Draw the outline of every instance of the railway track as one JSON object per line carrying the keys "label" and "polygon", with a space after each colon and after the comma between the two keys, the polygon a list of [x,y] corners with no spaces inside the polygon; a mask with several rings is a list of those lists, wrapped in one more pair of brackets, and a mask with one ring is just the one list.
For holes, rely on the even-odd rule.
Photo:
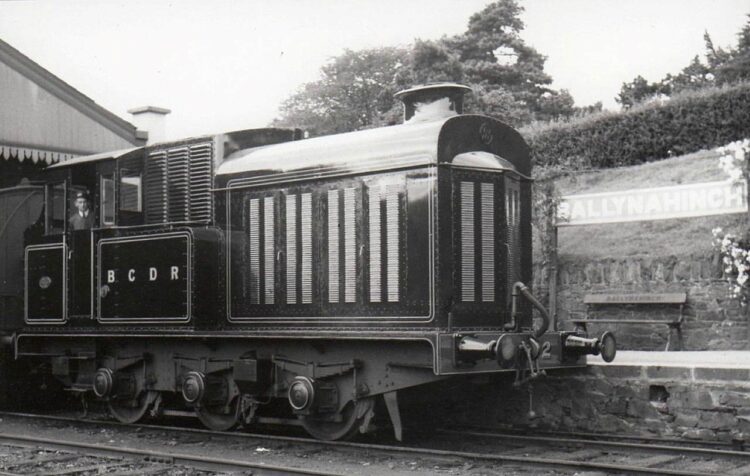
{"label": "railway track", "polygon": [[86,475],[90,474],[116,476],[161,475],[207,475],[233,473],[269,476],[296,475],[339,476],[339,473],[326,472],[294,467],[210,457],[170,451],[157,451],[126,447],[78,442],[68,440],[39,437],[0,432],[0,476],[15,475],[40,474],[48,476],[67,475]]}
{"label": "railway track", "polygon": [[[680,444],[678,440],[666,440],[670,443],[658,443],[652,438],[646,443],[635,442],[628,438],[616,442],[613,437],[602,439],[562,436],[558,434],[544,436],[471,430],[439,430],[434,437],[421,446],[400,446],[378,443],[348,442],[327,442],[301,437],[235,432],[218,432],[210,430],[148,424],[130,425],[98,420],[84,420],[68,417],[0,412],[0,416],[38,419],[104,427],[134,427],[156,431],[201,435],[208,437],[283,443],[288,444],[360,450],[372,456],[379,453],[394,456],[454,459],[496,465],[512,465],[517,468],[542,467],[554,470],[601,471],[610,474],[646,474],[696,476],[709,476],[724,475],[731,476],[750,475],[750,452],[722,448],[715,445],[701,446]],[[170,452],[158,453],[160,458],[170,458],[173,463],[197,468],[207,465],[225,463],[248,471],[252,464],[241,461],[213,461],[214,459]],[[332,474],[312,471],[283,474]],[[138,457],[142,450],[135,450],[129,456]],[[279,474],[254,471],[253,474]],[[0,444],[4,441],[0,430]]]}

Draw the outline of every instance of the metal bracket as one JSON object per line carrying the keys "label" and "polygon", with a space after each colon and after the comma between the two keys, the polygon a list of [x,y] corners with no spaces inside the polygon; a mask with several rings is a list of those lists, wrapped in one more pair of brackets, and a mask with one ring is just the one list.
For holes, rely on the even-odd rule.
{"label": "metal bracket", "polygon": [[547,371],[540,369],[538,360],[539,354],[534,358],[532,346],[525,341],[522,341],[520,345],[521,350],[523,351],[526,357],[526,361],[528,364],[528,370],[522,369],[520,362],[516,372],[515,380],[513,384],[514,387],[518,387],[535,379],[541,376],[545,376]]}

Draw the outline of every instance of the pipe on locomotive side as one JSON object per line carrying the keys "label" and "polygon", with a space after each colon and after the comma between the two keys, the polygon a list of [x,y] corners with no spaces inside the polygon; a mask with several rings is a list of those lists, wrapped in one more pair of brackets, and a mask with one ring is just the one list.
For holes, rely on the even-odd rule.
{"label": "pipe on locomotive side", "polygon": [[516,318],[518,313],[517,304],[519,293],[523,295],[540,313],[543,321],[541,326],[532,333],[532,338],[539,339],[548,330],[550,323],[550,315],[546,309],[537,298],[533,295],[529,289],[524,283],[519,281],[519,282],[514,283],[512,290],[512,297],[511,320],[505,327],[506,330],[516,330],[517,326],[517,322]]}

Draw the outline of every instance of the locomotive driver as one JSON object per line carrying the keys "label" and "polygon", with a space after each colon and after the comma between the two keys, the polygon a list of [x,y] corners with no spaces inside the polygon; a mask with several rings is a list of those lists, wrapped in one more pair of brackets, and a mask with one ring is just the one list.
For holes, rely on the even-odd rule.
{"label": "locomotive driver", "polygon": [[76,192],[74,205],[78,212],[72,214],[69,219],[70,226],[73,231],[84,230],[92,228],[94,225],[94,214],[90,207],[90,202],[88,194],[85,192]]}

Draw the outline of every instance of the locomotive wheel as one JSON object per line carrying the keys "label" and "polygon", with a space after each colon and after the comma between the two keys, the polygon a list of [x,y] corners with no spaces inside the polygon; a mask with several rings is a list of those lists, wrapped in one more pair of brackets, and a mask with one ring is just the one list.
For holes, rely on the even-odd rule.
{"label": "locomotive wheel", "polygon": [[238,424],[240,415],[240,398],[235,398],[229,405],[229,409],[228,413],[221,412],[220,409],[204,406],[196,407],[195,412],[201,422],[208,428],[215,431],[226,431],[233,428]]}
{"label": "locomotive wheel", "polygon": [[140,396],[133,399],[128,400],[110,399],[108,403],[110,412],[119,422],[130,424],[134,423],[142,419],[146,414],[150,407],[156,399],[158,392],[152,391],[142,392]]}
{"label": "locomotive wheel", "polygon": [[299,416],[302,425],[308,433],[316,439],[330,441],[351,439],[356,435],[366,416],[373,408],[374,400],[371,398],[365,398],[357,401],[348,403],[339,415],[341,421],[331,421],[315,418],[315,416]]}

